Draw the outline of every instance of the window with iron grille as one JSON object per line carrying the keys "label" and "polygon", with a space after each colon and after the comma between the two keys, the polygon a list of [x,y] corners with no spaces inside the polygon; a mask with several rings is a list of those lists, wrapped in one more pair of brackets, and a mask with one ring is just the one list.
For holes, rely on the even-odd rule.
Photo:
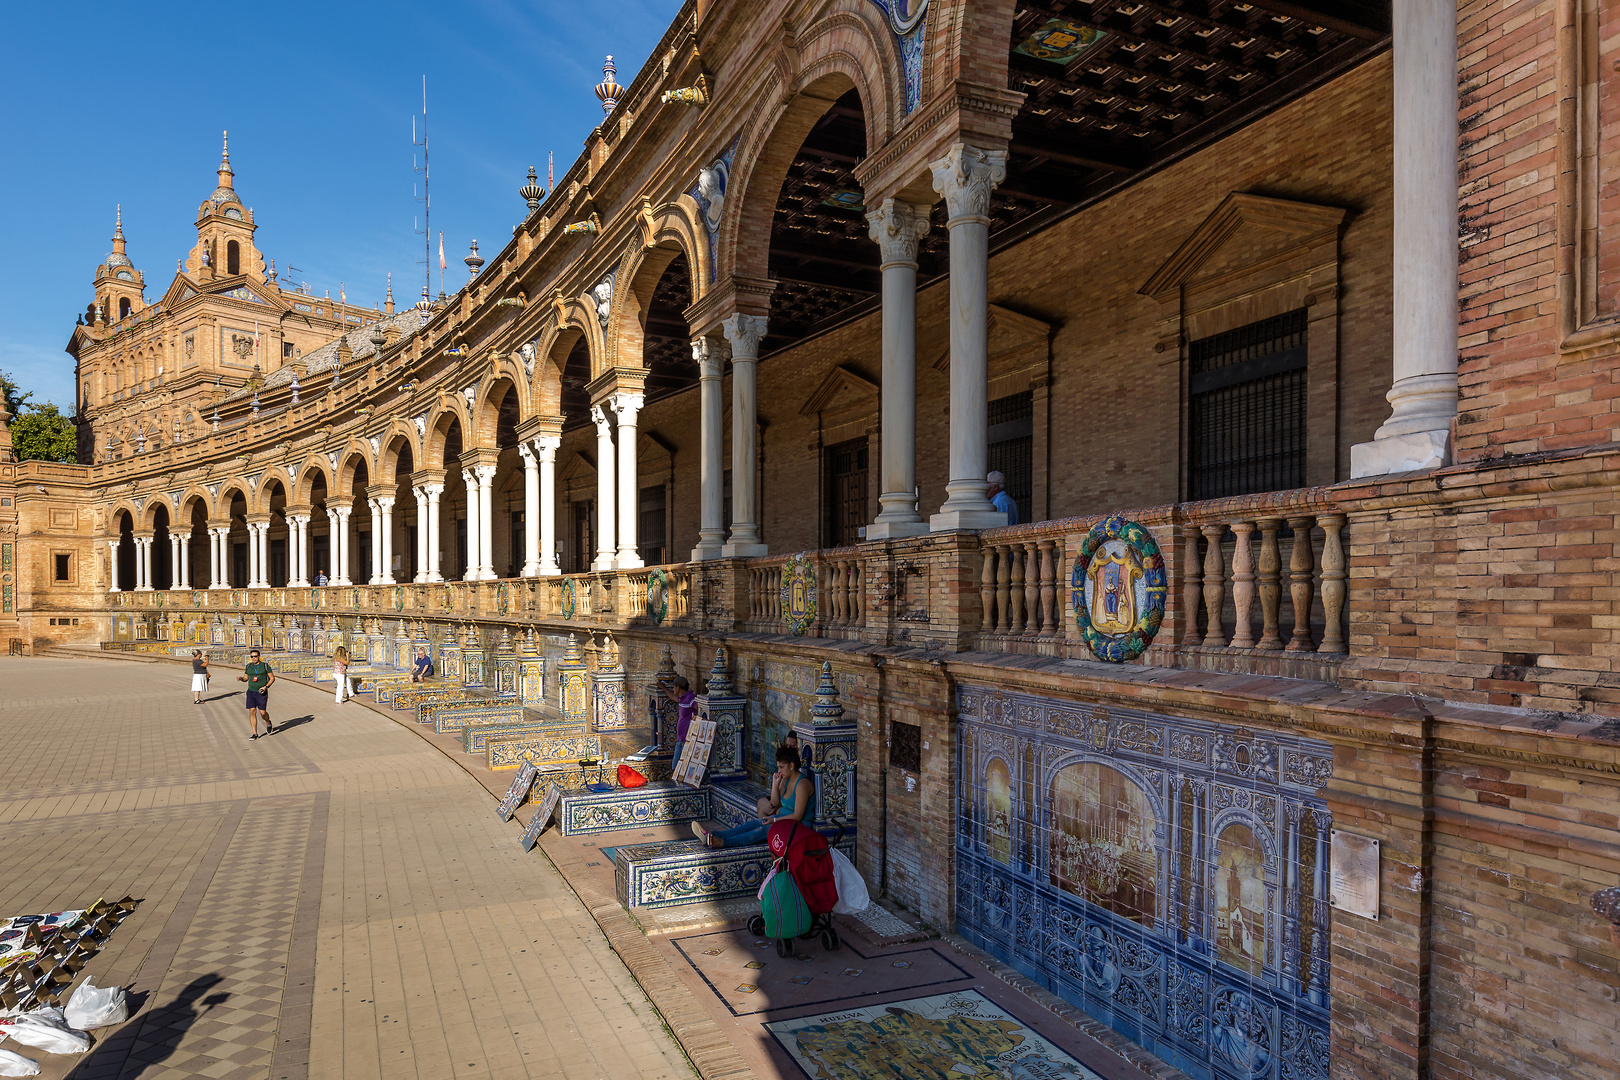
{"label": "window with iron grille", "polygon": [[859,530],[867,523],[867,497],[869,456],[868,439],[863,437],[826,447],[823,458],[827,463],[828,511],[826,543],[830,547],[850,546],[859,542]]}
{"label": "window with iron grille", "polygon": [[1297,488],[1305,485],[1306,444],[1307,310],[1301,309],[1193,342],[1190,348],[1190,499],[1197,500]]}
{"label": "window with iron grille", "polygon": [[665,563],[666,519],[666,488],[663,483],[639,488],[638,525],[638,555],[646,565],[655,566]]}
{"label": "window with iron grille", "polygon": [[1005,489],[1017,505],[1021,524],[1032,519],[1033,439],[1033,391],[1026,391],[991,401],[988,406],[988,471],[1001,471],[1004,477]]}
{"label": "window with iron grille", "polygon": [[921,732],[920,726],[897,721],[892,723],[889,753],[889,762],[893,767],[920,774]]}

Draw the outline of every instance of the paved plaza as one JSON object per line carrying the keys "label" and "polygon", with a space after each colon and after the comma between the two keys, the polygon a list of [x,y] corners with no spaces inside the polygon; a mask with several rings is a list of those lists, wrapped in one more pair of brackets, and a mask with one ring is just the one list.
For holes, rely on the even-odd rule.
{"label": "paved plaza", "polygon": [[179,665],[49,658],[0,659],[0,759],[10,763],[0,798],[5,874],[0,876],[0,915],[18,915],[77,907],[129,894],[143,901],[85,969],[98,983],[130,986],[132,1020],[100,1032],[89,1055],[69,1059],[3,1043],[40,1061],[46,1077],[346,1078],[692,1077],[692,1066],[587,910],[543,856],[521,852],[514,826],[498,822],[489,792],[432,745],[395,721],[356,703],[336,707],[330,693],[284,680],[271,693],[277,734],[250,742],[236,671],[220,671],[203,706],[191,704],[188,669]]}

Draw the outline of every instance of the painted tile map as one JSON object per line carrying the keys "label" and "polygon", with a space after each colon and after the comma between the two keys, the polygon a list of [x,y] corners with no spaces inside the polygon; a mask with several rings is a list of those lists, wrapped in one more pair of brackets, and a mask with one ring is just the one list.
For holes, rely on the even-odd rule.
{"label": "painted tile map", "polygon": [[901,1076],[923,1080],[956,1080],[960,1078],[995,1078],[999,1080],[1098,1080],[1102,1078],[974,990],[964,991],[765,1024],[768,1030],[813,1080],[861,1080]]}

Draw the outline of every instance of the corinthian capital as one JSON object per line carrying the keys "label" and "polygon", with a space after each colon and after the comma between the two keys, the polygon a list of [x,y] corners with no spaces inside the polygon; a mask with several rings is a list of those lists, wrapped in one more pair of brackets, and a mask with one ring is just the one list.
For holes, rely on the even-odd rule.
{"label": "corinthian capital", "polygon": [[741,314],[734,314],[722,322],[722,329],[732,349],[732,361],[757,359],[760,342],[766,334],[767,322],[766,317]]}
{"label": "corinthian capital", "polygon": [[612,423],[602,403],[592,404],[590,411],[591,419],[597,428],[599,436],[606,436],[611,437]]}
{"label": "corinthian capital", "polygon": [[1005,178],[1007,155],[1005,150],[987,151],[963,143],[953,145],[945,157],[930,164],[934,189],[946,200],[948,216],[951,221],[964,218],[988,220],[991,190]]}
{"label": "corinthian capital", "polygon": [[902,202],[888,197],[878,208],[867,215],[870,226],[870,237],[880,246],[881,264],[885,266],[897,264],[915,266],[919,240],[930,231],[929,207]]}
{"label": "corinthian capital", "polygon": [[695,339],[691,342],[693,358],[698,367],[700,378],[721,378],[723,374],[725,351],[719,339],[707,336]]}
{"label": "corinthian capital", "polygon": [[621,425],[634,424],[637,416],[644,403],[644,397],[641,393],[620,392],[611,396],[607,401],[617,416],[618,421]]}

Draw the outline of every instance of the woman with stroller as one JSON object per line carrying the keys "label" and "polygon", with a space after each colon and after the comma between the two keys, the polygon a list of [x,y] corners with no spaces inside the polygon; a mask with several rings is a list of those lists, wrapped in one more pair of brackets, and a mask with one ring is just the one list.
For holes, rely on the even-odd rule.
{"label": "woman with stroller", "polygon": [[814,799],[814,781],[800,772],[800,755],[792,746],[783,745],[776,752],[777,769],[772,784],[772,796],[758,800],[759,819],[726,830],[710,831],[697,821],[692,823],[693,832],[710,847],[742,846],[763,843],[772,822],[780,820],[804,821]]}

